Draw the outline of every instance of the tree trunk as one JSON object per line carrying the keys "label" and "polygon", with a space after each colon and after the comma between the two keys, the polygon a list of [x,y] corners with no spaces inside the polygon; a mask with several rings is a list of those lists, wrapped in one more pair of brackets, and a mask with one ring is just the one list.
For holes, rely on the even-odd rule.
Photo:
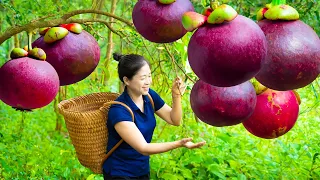
{"label": "tree trunk", "polygon": [[[111,60],[112,56],[112,52],[114,47],[113,40],[113,34],[111,30],[109,28],[108,35],[108,41],[106,53],[106,57],[104,65],[105,69],[103,74],[102,77],[103,82],[101,82],[105,85],[107,85],[108,80],[110,76],[108,68],[110,60]],[[116,9],[117,0],[112,0],[110,13],[114,14]],[[113,18],[111,17],[109,18],[110,22],[110,26],[112,27],[113,25],[112,20],[113,22]]]}
{"label": "tree trunk", "polygon": [[54,110],[56,114],[56,125],[55,130],[60,132],[62,127],[63,119],[62,115],[59,112],[57,104],[61,102],[61,101],[66,99],[67,97],[67,86],[63,86],[59,88],[59,92],[54,101]]}

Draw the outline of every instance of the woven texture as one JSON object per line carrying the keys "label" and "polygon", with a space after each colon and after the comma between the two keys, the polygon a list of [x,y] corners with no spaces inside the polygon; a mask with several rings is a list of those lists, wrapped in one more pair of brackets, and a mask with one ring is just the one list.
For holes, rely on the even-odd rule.
{"label": "woven texture", "polygon": [[77,97],[67,100],[62,101],[58,105],[59,111],[64,117],[69,134],[73,145],[74,145],[77,156],[81,164],[86,167],[90,168],[93,172],[101,174],[102,172],[102,164],[106,156],[106,149],[108,137],[108,133],[106,125],[107,116],[108,110],[113,101],[120,95],[116,93],[111,93],[103,92],[101,93],[94,93],[87,95]]}

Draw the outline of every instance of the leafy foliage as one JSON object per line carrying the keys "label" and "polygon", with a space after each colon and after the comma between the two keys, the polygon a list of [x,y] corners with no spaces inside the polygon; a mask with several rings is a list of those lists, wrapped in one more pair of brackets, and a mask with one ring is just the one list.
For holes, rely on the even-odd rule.
{"label": "leafy foliage", "polygon": [[[192,112],[189,101],[190,91],[193,85],[193,81],[197,79],[187,63],[187,47],[191,32],[176,42],[164,45],[151,43],[142,38],[137,32],[115,20],[113,24],[116,30],[125,35],[121,37],[114,35],[115,52],[142,54],[151,62],[153,74],[153,87],[164,99],[167,103],[171,104],[170,90],[173,79],[177,76],[183,77],[188,87],[187,91],[183,97],[183,124],[179,127],[173,127],[158,119],[153,141],[158,142],[174,141],[184,137],[193,137],[195,141],[207,140],[207,145],[200,149],[192,150],[178,149],[165,153],[151,156],[151,179],[165,179],[169,180],[190,179],[320,179],[320,134],[318,130],[320,121],[319,112],[320,92],[319,77],[313,84],[298,90],[302,100],[299,118],[294,128],[285,135],[273,140],[260,139],[248,133],[242,125],[218,128],[207,125],[197,119]],[[95,175],[79,163],[64,124],[61,130],[56,132],[55,128],[59,115],[54,112],[54,102],[43,108],[27,113],[18,112],[0,101],[0,179],[102,179],[102,175]],[[45,16],[55,17],[76,9],[91,8],[92,2],[87,0],[77,1],[66,1],[56,0],[50,1],[0,0],[0,34],[10,27],[16,25],[22,25]],[[118,91],[119,82],[116,69],[117,65],[116,61],[110,61],[107,69],[104,65],[106,60],[107,34],[108,30],[103,24],[89,23],[83,26],[98,40],[101,50],[101,61],[95,72],[82,81],[67,87],[67,98],[98,92]],[[312,0],[299,1],[290,0],[286,2],[298,10],[303,21],[312,27],[320,34],[319,2]],[[270,1],[253,1],[249,0],[233,1],[226,0],[222,2],[231,4],[239,13],[254,19],[256,11]],[[132,8],[137,1],[122,0],[117,3],[116,15],[127,19],[131,19]],[[8,60],[8,55],[13,46],[13,37],[0,45],[0,66]],[[201,12],[203,7],[209,5],[209,0],[192,0],[197,12]],[[26,32],[18,35],[21,46],[27,45]],[[106,85],[101,79],[103,72],[108,74]],[[110,2],[106,1],[102,10],[109,11]],[[94,16],[91,14],[79,15],[81,18]],[[39,36],[34,35],[33,40]]]}

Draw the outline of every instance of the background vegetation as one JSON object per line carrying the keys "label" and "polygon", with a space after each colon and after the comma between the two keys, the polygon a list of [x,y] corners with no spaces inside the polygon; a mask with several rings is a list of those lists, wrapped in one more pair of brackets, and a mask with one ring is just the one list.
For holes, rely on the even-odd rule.
{"label": "background vegetation", "polygon": [[[172,141],[185,137],[193,137],[195,141],[207,140],[207,145],[201,149],[194,150],[180,149],[161,154],[151,156],[151,179],[179,179],[320,179],[320,133],[319,129],[320,119],[319,97],[320,93],[319,78],[312,84],[298,91],[302,99],[299,118],[294,128],[285,135],[277,139],[267,140],[258,138],[248,133],[241,124],[236,126],[219,128],[206,125],[197,119],[190,108],[189,97],[190,91],[196,78],[187,63],[187,55],[186,51],[191,32],[176,42],[168,44],[156,44],[146,41],[129,25],[104,15],[92,14],[81,14],[74,17],[78,19],[99,19],[101,23],[87,22],[82,25],[96,38],[101,48],[101,60],[95,72],[81,82],[61,88],[60,94],[49,106],[26,113],[16,111],[0,101],[0,179],[102,179],[102,175],[97,175],[82,166],[77,159],[62,117],[56,112],[55,105],[63,99],[101,91],[110,92],[119,92],[119,82],[116,71],[117,63],[111,60],[110,52],[137,53],[143,55],[151,62],[153,74],[153,88],[160,93],[167,103],[171,104],[170,90],[173,79],[177,76],[183,77],[188,86],[188,90],[183,97],[183,107],[184,115],[182,127],[171,127],[158,119],[153,141],[158,142]],[[62,16],[66,13],[74,10],[91,9],[109,12],[130,21],[132,9],[137,0],[85,0],[77,1],[55,0],[0,0],[0,37],[14,28],[24,26],[34,22],[49,21]],[[320,4],[315,0],[288,0],[287,3],[297,8],[303,21],[312,27],[320,35]],[[13,47],[22,47],[27,45],[27,33],[24,31],[13,36],[0,44],[0,66],[9,59],[9,53]],[[254,19],[257,10],[269,1],[238,0],[240,1],[222,1],[230,4],[241,14]],[[207,5],[209,0],[192,0],[197,12]],[[39,35],[35,33],[32,38],[36,39]],[[111,25],[113,32],[105,25]]]}

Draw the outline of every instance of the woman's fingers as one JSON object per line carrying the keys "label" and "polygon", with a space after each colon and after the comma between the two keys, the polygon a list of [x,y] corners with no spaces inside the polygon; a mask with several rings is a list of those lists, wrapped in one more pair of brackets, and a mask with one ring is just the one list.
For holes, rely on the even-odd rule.
{"label": "woman's fingers", "polygon": [[184,92],[186,88],[186,85],[185,85],[180,77],[177,77],[174,82],[174,85],[173,86],[175,90],[174,91],[175,94],[183,95]]}
{"label": "woman's fingers", "polygon": [[192,140],[192,138],[185,138],[181,140],[182,145],[185,147],[190,149],[199,148],[206,144],[206,143],[205,141],[196,143],[191,142]]}
{"label": "woman's fingers", "polygon": [[180,86],[180,92],[183,94],[186,89],[186,85],[184,84]]}
{"label": "woman's fingers", "polygon": [[181,143],[184,145],[189,142],[192,141],[192,138],[185,138],[181,140]]}
{"label": "woman's fingers", "polygon": [[203,142],[196,143],[196,147],[199,148],[205,145],[207,143],[205,141]]}
{"label": "woman's fingers", "polygon": [[200,143],[194,143],[196,144],[193,143],[189,145],[191,146],[187,147],[190,149],[199,148],[203,146],[204,144],[205,146],[205,142],[198,142]]}

